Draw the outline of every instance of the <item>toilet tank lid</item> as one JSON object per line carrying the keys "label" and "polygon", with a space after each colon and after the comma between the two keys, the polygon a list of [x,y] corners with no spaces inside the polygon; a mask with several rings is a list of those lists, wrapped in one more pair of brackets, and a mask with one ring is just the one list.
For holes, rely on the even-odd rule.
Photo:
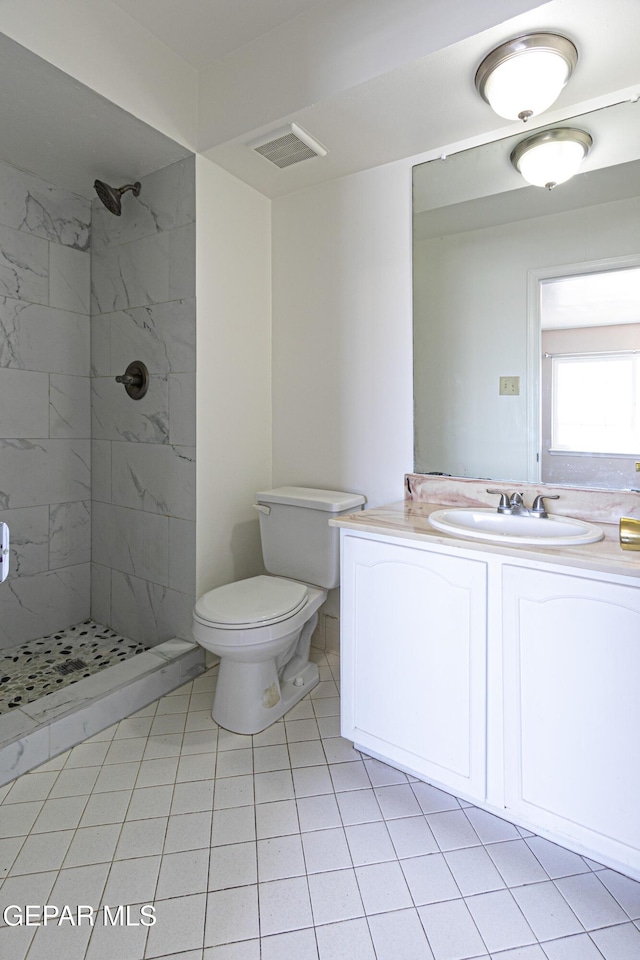
{"label": "toilet tank lid", "polygon": [[309,508],[334,513],[342,512],[362,505],[367,501],[363,495],[337,491],[295,486],[283,486],[273,489],[256,493],[255,498],[258,503],[276,503]]}

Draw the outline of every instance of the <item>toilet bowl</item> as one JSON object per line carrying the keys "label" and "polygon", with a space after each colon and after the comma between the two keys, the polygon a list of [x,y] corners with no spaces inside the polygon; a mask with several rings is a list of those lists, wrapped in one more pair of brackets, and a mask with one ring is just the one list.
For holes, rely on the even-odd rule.
{"label": "toilet bowl", "polygon": [[213,719],[224,728],[243,734],[257,733],[277,720],[317,685],[319,678],[317,665],[309,661],[310,640],[317,623],[317,611],[326,598],[326,590],[277,577],[261,576],[230,584],[205,594],[196,605],[193,618],[193,638],[206,649],[220,657],[220,669],[212,713]]}
{"label": "toilet bowl", "polygon": [[193,614],[193,638],[205,649],[221,658],[211,717],[222,727],[241,734],[257,733],[279,719],[318,684],[319,678],[317,665],[309,660],[310,642],[318,620],[318,610],[327,597],[327,591],[339,584],[339,530],[328,525],[330,517],[361,509],[365,499],[362,495],[298,487],[283,487],[257,494],[255,506],[259,511],[263,558],[270,575],[257,576],[218,587],[204,594],[196,603]]}

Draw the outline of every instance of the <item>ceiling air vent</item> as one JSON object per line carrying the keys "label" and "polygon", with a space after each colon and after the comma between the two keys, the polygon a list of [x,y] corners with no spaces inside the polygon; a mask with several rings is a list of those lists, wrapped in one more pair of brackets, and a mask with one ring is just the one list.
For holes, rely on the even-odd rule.
{"label": "ceiling air vent", "polygon": [[300,127],[292,123],[247,144],[263,157],[282,169],[310,158],[327,155],[327,150]]}

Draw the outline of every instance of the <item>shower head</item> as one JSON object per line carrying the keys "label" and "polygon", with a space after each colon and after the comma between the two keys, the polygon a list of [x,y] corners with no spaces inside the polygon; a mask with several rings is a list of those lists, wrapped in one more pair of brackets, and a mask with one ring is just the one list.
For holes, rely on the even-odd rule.
{"label": "shower head", "polygon": [[100,200],[111,213],[117,216],[121,216],[121,198],[123,193],[131,190],[136,198],[139,194],[141,189],[141,183],[128,184],[119,188],[114,188],[104,182],[99,180],[95,180],[94,187]]}

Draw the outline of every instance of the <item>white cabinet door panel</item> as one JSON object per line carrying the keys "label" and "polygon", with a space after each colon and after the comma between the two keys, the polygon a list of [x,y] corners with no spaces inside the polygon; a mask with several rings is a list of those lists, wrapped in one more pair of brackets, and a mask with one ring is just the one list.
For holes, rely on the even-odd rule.
{"label": "white cabinet door panel", "polygon": [[640,850],[640,592],[636,587],[507,566],[503,570],[504,597],[505,765],[507,808],[525,813],[545,825],[624,861],[624,847]]}
{"label": "white cabinet door panel", "polygon": [[426,777],[475,796],[484,796],[485,762],[486,564],[480,561],[346,536],[343,543],[342,599],[343,635],[343,735]]}

